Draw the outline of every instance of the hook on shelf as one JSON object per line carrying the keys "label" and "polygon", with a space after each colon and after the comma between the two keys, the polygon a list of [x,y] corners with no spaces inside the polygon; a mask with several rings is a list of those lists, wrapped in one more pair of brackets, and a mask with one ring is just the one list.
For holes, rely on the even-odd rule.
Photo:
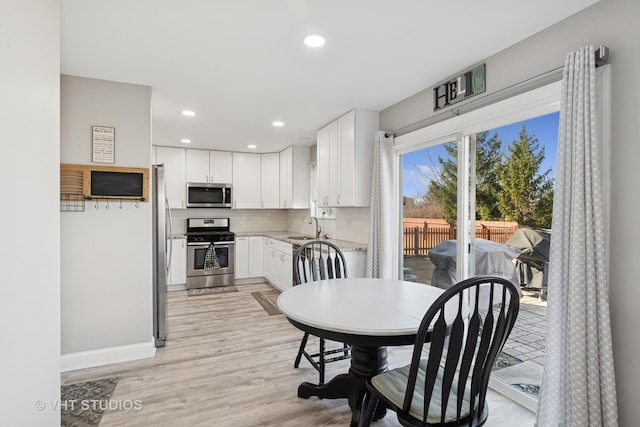
{"label": "hook on shelf", "polygon": [[122,205],[123,207],[122,203],[122,199],[120,199],[119,209],[122,209]]}
{"label": "hook on shelf", "polygon": [[106,206],[104,207],[108,210],[110,208],[109,203],[109,199],[105,199]]}
{"label": "hook on shelf", "polygon": [[135,205],[136,209],[140,209],[139,208],[138,200],[135,200]]}
{"label": "hook on shelf", "polygon": [[94,209],[99,209],[99,203],[98,199],[96,199],[96,203],[94,207],[96,208]]}

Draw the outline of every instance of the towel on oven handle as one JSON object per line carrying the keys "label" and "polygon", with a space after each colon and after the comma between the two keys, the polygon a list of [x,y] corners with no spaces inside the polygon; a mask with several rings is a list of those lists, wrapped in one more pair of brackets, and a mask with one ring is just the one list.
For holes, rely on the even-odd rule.
{"label": "towel on oven handle", "polygon": [[219,261],[216,254],[215,248],[212,242],[209,246],[205,255],[204,266],[204,270],[212,270],[221,268]]}

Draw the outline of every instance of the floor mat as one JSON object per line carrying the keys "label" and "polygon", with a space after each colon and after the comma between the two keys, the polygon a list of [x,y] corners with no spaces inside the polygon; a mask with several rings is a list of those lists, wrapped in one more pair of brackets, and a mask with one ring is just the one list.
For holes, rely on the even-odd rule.
{"label": "floor mat", "polygon": [[64,404],[61,407],[61,427],[77,427],[98,426],[104,413],[105,409],[109,408],[109,400],[117,384],[119,377],[113,377],[75,384],[65,385],[61,386],[61,400]]}
{"label": "floor mat", "polygon": [[277,307],[277,298],[280,293],[274,290],[269,290],[271,291],[253,292],[251,294],[258,302],[269,315],[277,315],[281,313]]}
{"label": "floor mat", "polygon": [[517,364],[522,363],[522,360],[503,351],[497,356],[492,371],[496,371]]}
{"label": "floor mat", "polygon": [[542,381],[543,371],[543,367],[537,363],[530,361],[526,361],[521,363],[492,372],[492,377],[504,383],[509,385],[526,394],[535,397],[539,396]]}
{"label": "floor mat", "polygon": [[197,296],[217,294],[221,294],[233,292],[238,292],[238,290],[235,286],[231,285],[229,286],[224,286],[208,288],[188,289],[186,294],[189,296]]}

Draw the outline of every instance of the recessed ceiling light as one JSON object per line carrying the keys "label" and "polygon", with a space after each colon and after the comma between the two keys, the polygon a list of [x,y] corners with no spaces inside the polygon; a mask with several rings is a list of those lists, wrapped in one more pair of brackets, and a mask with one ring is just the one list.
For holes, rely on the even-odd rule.
{"label": "recessed ceiling light", "polygon": [[257,148],[257,146],[253,144],[251,144],[247,146],[248,148],[253,149]]}
{"label": "recessed ceiling light", "polygon": [[193,111],[187,110],[183,110],[181,113],[185,116],[193,117],[197,114]]}
{"label": "recessed ceiling light", "polygon": [[280,127],[284,126],[284,122],[280,121],[275,121],[271,124],[275,127]]}
{"label": "recessed ceiling light", "polygon": [[325,43],[325,39],[323,36],[316,34],[313,34],[309,35],[304,38],[304,42],[307,46],[314,47],[320,47],[324,45]]}
{"label": "recessed ceiling light", "polygon": [[186,138],[184,138],[180,140],[180,142],[185,143],[191,143],[191,140]]}

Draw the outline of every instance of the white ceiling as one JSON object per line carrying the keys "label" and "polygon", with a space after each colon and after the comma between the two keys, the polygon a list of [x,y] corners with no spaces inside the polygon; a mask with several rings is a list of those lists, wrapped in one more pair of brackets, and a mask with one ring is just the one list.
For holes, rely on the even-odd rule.
{"label": "white ceiling", "polygon": [[[592,4],[598,0],[484,0],[75,0],[62,0],[62,42],[61,72],[65,74],[152,86],[153,144],[250,152],[247,144],[257,144],[256,152],[278,151],[292,144],[314,144],[316,129],[353,108],[380,111],[417,92],[441,81]],[[325,47],[312,49],[303,44],[302,38],[309,33],[323,34],[327,41]],[[180,115],[183,109],[195,110],[198,116],[191,118]],[[270,124],[277,119],[286,125],[277,129]],[[189,145],[179,143],[181,138],[191,138]]]}

